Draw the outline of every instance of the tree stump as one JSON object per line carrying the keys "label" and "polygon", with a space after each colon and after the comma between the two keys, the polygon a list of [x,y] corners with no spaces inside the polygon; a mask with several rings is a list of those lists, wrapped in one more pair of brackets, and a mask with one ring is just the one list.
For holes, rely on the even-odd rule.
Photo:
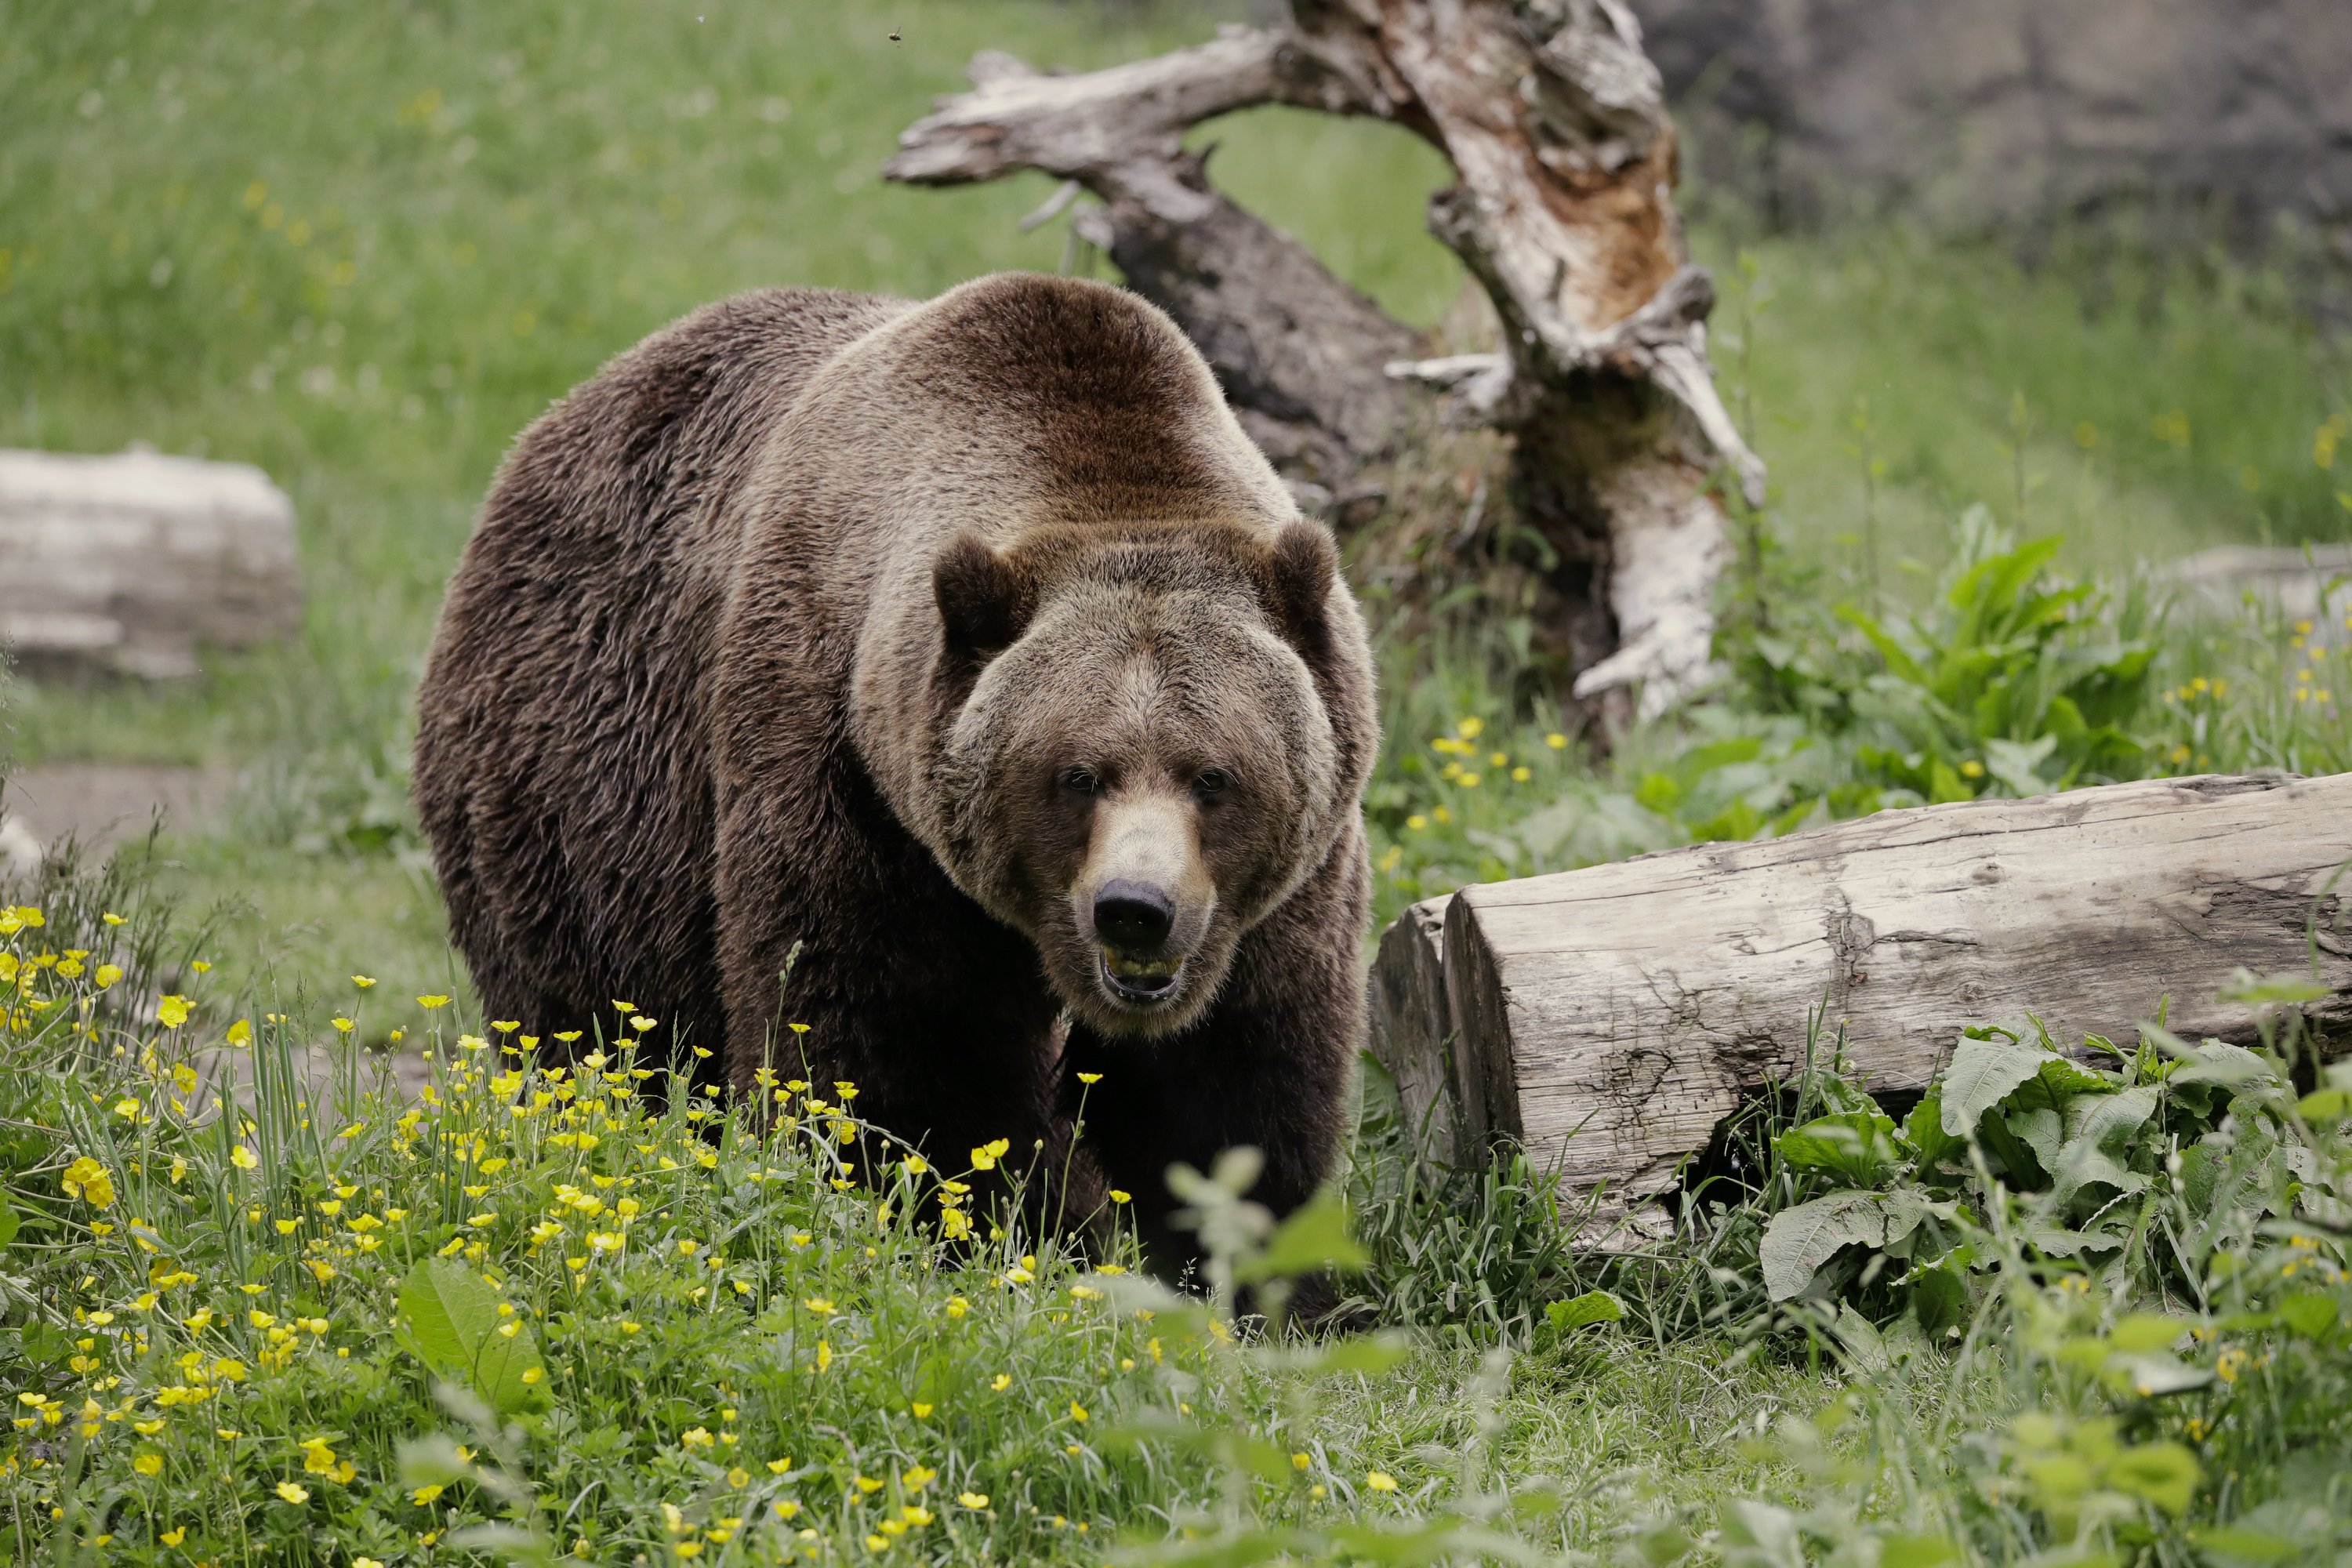
{"label": "tree stump", "polygon": [[2326,1026],[2352,1020],[2352,773],[2315,779],[2214,776],[2126,784],[2020,801],[1992,800],[1894,811],[1776,840],[1700,845],[1580,870],[1481,886],[1417,906],[1385,933],[1370,980],[1371,1037],[1433,1160],[1471,1163],[1496,1139],[1514,1141],[1607,1218],[1647,1223],[1638,1206],[1665,1192],[1747,1095],[1801,1073],[1815,1008],[1823,1054],[1843,1032],[1846,1059],[1878,1090],[1924,1090],[1949,1058],[1962,1028],[1983,1022],[2027,1027],[2032,1014],[2064,1046],[2095,1033],[2129,1047],[2168,996],[2168,1027],[2186,1037],[2252,1038],[2246,1010],[2216,998],[2235,970],[2306,974],[2329,990],[2309,1011]]}
{"label": "tree stump", "polygon": [[302,588],[290,500],[258,468],[135,450],[110,458],[0,450],[0,643],[32,674],[100,674],[167,679],[195,675],[204,647],[238,648],[291,632],[300,625]]}
{"label": "tree stump", "polygon": [[[1703,327],[1714,298],[1707,274],[1689,265],[1672,199],[1677,143],[1635,19],[1620,0],[1295,0],[1287,26],[1225,29],[1209,44],[1103,71],[1055,77],[995,51],[973,58],[971,91],[949,98],[906,132],[884,173],[896,181],[944,185],[1039,169],[1066,181],[1035,218],[1052,217],[1082,188],[1103,203],[1074,220],[1202,349],[1251,434],[1302,489],[1341,500],[1378,492],[1380,468],[1416,420],[1440,411],[1510,435],[1515,504],[1542,539],[1545,645],[1573,672],[1575,694],[1608,712],[1657,711],[1700,680],[1711,664],[1712,587],[1726,553],[1723,511],[1707,485],[1720,465],[1759,503],[1763,475],[1714,391]],[[1267,102],[1390,120],[1427,138],[1452,160],[1459,183],[1433,198],[1428,222],[1487,293],[1503,329],[1496,352],[1425,359],[1421,337],[1333,277],[1308,251],[1217,192],[1182,135],[1213,117]]]}

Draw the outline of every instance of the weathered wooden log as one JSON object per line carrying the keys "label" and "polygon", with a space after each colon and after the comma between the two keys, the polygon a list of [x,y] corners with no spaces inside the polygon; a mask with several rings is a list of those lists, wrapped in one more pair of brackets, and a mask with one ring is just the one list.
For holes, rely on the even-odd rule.
{"label": "weathered wooden log", "polygon": [[258,468],[136,450],[108,458],[0,450],[0,644],[33,673],[100,673],[164,679],[195,675],[202,647],[242,647],[293,630],[301,621],[301,584],[291,502]]}
{"label": "weathered wooden log", "polygon": [[1511,1140],[1616,1219],[1665,1191],[1747,1094],[1795,1077],[1805,1065],[1810,1014],[1877,1090],[1924,1090],[1969,1025],[2038,1018],[2066,1045],[2094,1032],[2129,1045],[2168,996],[2168,1026],[2183,1037],[2251,1038],[2247,1010],[2216,998],[2234,969],[2308,973],[2331,993],[2309,1011],[2327,1026],[2352,1021],[2352,773],[2315,779],[2213,776],[2111,785],[2057,795],[1897,810],[1776,840],[1696,846],[1585,869],[1481,886],[1417,906],[1385,933],[1370,982],[1373,1050],[1393,1076],[1434,1160],[1474,1160],[1492,1140]]}
{"label": "weathered wooden log", "polygon": [[[1607,715],[1662,710],[1710,671],[1713,584],[1727,552],[1710,474],[1725,466],[1759,505],[1764,473],[1717,396],[1706,359],[1704,322],[1715,298],[1706,273],[1690,265],[1673,204],[1676,138],[1633,13],[1618,0],[1292,0],[1285,26],[1227,29],[1207,44],[1102,71],[1052,77],[994,51],[971,60],[972,87],[903,133],[887,178],[940,185],[1037,168],[1066,182],[1044,217],[1082,186],[1103,202],[1073,220],[1198,342],[1250,433],[1291,476],[1345,497],[1440,392],[1454,413],[1512,436],[1514,506],[1542,538],[1540,636],[1574,675],[1574,694]],[[1421,359],[1417,335],[1336,279],[1301,246],[1223,197],[1181,139],[1192,125],[1263,102],[1386,119],[1421,134],[1451,159],[1459,182],[1433,199],[1428,223],[1488,294],[1502,331],[1493,352]]]}

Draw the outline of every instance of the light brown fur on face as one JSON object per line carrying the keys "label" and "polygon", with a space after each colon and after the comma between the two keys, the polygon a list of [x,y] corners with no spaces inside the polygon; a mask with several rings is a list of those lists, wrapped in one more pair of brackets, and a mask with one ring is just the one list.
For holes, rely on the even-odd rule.
{"label": "light brown fur on face", "polygon": [[[723,1056],[738,1089],[772,1060],[814,1080],[856,1079],[861,1111],[959,1165],[966,1148],[1002,1135],[1072,1172],[1080,1215],[1106,1180],[1134,1191],[1148,1226],[1163,1215],[1165,1165],[1249,1142],[1269,1154],[1259,1195],[1280,1210],[1303,1199],[1329,1168],[1361,1010],[1357,955],[1368,908],[1359,799],[1376,743],[1368,650],[1327,531],[1306,521],[1231,417],[1201,357],[1158,311],[1119,290],[1071,279],[987,278],[925,304],[802,290],[751,295],[701,311],[623,356],[526,433],[502,471],[451,589],[422,694],[415,788],[458,940],[490,1011],[546,1037],[624,994]],[[1086,1147],[1065,1159],[1078,1069],[1105,1075],[1087,1099]]]}

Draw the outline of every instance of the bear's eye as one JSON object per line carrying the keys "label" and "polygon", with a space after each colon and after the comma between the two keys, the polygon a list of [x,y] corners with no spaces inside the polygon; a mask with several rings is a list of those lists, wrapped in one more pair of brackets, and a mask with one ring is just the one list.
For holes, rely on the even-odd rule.
{"label": "bear's eye", "polygon": [[1197,798],[1206,801],[1223,795],[1231,787],[1232,780],[1227,772],[1215,768],[1202,770],[1193,782],[1193,792]]}
{"label": "bear's eye", "polygon": [[1075,766],[1063,771],[1059,781],[1064,788],[1075,794],[1089,797],[1100,795],[1102,787],[1098,775],[1091,769],[1082,766]]}

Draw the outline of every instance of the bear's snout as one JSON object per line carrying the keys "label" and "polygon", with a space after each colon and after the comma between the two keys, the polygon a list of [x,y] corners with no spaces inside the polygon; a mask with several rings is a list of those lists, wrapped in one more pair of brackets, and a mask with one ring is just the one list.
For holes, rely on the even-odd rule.
{"label": "bear's snout", "polygon": [[1174,903],[1166,890],[1152,884],[1124,879],[1107,883],[1097,894],[1093,907],[1094,927],[1106,945],[1137,956],[1157,955],[1165,945],[1174,919]]}

